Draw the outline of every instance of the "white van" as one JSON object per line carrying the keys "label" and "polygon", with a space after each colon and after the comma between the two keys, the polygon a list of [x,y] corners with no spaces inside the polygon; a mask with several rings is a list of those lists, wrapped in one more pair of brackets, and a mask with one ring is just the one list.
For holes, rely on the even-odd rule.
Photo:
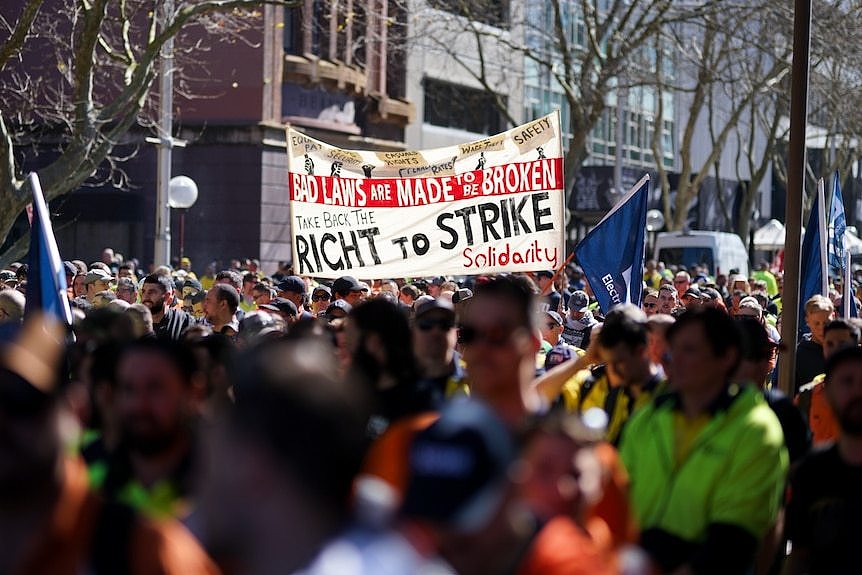
{"label": "white van", "polygon": [[720,273],[728,274],[731,269],[738,269],[740,274],[748,278],[749,266],[748,254],[740,237],[732,233],[709,231],[685,231],[683,232],[664,232],[657,235],[654,248],[654,260],[663,262],[667,265],[676,264],[688,267],[694,264],[707,264],[710,274],[714,277]]}

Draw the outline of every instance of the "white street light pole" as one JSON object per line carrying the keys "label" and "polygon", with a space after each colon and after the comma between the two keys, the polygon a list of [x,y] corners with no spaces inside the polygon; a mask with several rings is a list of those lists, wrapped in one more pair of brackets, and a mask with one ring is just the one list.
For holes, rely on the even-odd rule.
{"label": "white street light pole", "polygon": [[[168,202],[169,187],[171,175],[171,162],[173,142],[172,134],[173,82],[173,40],[171,36],[164,44],[161,51],[160,72],[160,98],[158,152],[157,163],[156,229],[154,248],[154,262],[156,266],[170,264],[171,246],[170,218],[171,214]],[[174,6],[173,0],[163,0],[163,29],[168,27],[173,18]]]}

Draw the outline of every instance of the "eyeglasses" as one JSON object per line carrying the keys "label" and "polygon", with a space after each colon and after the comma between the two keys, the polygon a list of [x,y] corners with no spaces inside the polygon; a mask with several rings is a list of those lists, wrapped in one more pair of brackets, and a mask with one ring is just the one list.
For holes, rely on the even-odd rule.
{"label": "eyeglasses", "polygon": [[469,325],[462,325],[459,330],[459,340],[461,344],[468,345],[484,342],[493,347],[502,347],[506,345],[510,342],[514,330],[508,326],[494,326],[481,330]]}
{"label": "eyeglasses", "polygon": [[658,304],[656,303],[644,303],[643,305],[644,309],[653,309],[658,307]]}
{"label": "eyeglasses", "polygon": [[435,320],[426,319],[424,320],[418,320],[415,325],[422,331],[430,331],[436,327],[444,331],[452,329],[455,325],[453,321],[445,319]]}
{"label": "eyeglasses", "polygon": [[314,295],[311,297],[312,301],[329,301],[332,297],[328,295],[324,293],[325,294]]}

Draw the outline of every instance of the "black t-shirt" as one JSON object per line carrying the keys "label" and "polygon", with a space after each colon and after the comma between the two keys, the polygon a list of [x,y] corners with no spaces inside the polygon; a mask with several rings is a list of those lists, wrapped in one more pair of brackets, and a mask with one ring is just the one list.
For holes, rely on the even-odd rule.
{"label": "black t-shirt", "polygon": [[168,339],[178,341],[185,330],[194,324],[194,318],[189,314],[181,310],[172,309],[168,309],[159,323],[154,325],[154,331],[157,338],[166,340]]}
{"label": "black t-shirt", "polygon": [[796,369],[794,395],[798,392],[800,387],[811,381],[817,376],[825,372],[825,361],[822,346],[811,340],[803,340],[798,344],[796,354]]}
{"label": "black t-shirt", "polygon": [[813,452],[802,462],[791,482],[791,492],[787,515],[787,535],[795,548],[807,549],[810,553],[809,572],[819,574],[841,574],[858,573],[860,568],[859,545],[862,538],[862,466],[851,466],[842,460],[836,444],[825,449]]}
{"label": "black t-shirt", "polygon": [[811,444],[809,431],[800,411],[786,395],[776,389],[763,390],[765,399],[776,415],[782,427],[791,464],[795,463],[803,458],[809,451]]}

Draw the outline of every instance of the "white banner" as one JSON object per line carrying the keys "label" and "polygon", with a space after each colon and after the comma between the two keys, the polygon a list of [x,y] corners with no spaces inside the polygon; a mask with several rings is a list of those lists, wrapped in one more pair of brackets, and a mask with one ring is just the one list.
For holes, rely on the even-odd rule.
{"label": "white banner", "polygon": [[288,128],[288,164],[291,201],[294,271],[299,274],[327,278],[350,275],[366,279],[527,271],[558,268],[564,260],[564,180],[559,115],[555,113],[489,138],[456,146],[421,151],[387,152],[347,150],[331,146]]}

